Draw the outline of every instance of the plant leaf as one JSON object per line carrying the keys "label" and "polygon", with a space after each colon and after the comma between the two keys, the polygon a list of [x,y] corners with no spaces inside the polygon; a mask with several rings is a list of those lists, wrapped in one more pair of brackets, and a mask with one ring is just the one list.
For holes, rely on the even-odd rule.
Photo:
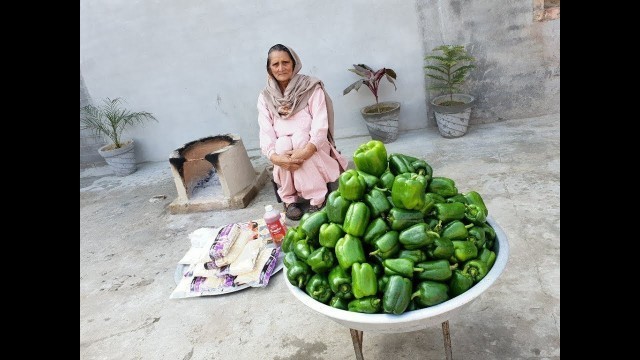
{"label": "plant leaf", "polygon": [[353,83],[343,90],[343,95],[345,95],[355,88],[356,92],[364,82],[364,80],[357,80],[357,81]]}

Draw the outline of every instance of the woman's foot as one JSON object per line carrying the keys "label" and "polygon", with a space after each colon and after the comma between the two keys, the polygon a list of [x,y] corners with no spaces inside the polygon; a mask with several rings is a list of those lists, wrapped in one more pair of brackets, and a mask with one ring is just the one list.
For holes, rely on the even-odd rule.
{"label": "woman's foot", "polygon": [[325,206],[326,201],[319,205],[310,205],[307,211],[309,213],[313,213],[319,211]]}
{"label": "woman's foot", "polygon": [[291,220],[297,221],[298,220],[303,216],[303,212],[298,203],[294,203],[288,204],[284,203],[285,213],[286,217],[290,219]]}

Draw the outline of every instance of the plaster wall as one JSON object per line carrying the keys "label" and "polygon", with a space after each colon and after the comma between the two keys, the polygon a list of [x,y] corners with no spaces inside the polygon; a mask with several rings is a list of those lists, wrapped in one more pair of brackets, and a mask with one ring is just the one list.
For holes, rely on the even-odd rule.
{"label": "plaster wall", "polygon": [[[97,136],[88,130],[84,130],[80,129],[80,169],[96,166],[102,166],[106,165],[106,162],[98,152],[98,149],[104,145],[105,143],[101,137]],[[80,108],[91,103],[91,98],[86,88],[81,72],[80,77]]]}
{"label": "plaster wall", "polygon": [[[525,118],[560,112],[560,20],[538,21],[534,20],[534,5],[540,6],[537,0],[498,1],[492,0],[438,0],[434,1],[417,1],[422,42],[427,55],[435,47],[442,44],[464,44],[470,54],[476,58],[476,67],[471,73],[465,86],[466,92],[476,97],[476,104],[473,109],[470,123],[492,122],[509,119]],[[436,126],[430,110],[430,126]],[[427,94],[426,103],[437,94]],[[425,82],[428,86],[431,79],[427,78]]]}
{"label": "plaster wall", "polygon": [[389,82],[381,84],[380,101],[393,100],[402,102],[401,130],[421,128],[426,126],[426,111],[421,42],[415,3],[402,0],[375,2],[360,0],[347,2],[332,0],[317,2],[303,2],[291,0],[272,2],[252,0],[238,2],[227,0],[178,2],[166,0],[148,1],[129,1],[117,0],[106,2],[82,0],[80,12],[80,67],[87,87],[95,100],[107,97],[124,97],[134,110],[151,111],[160,120],[131,130],[127,134],[136,140],[137,161],[159,161],[168,159],[171,152],[186,142],[210,135],[238,133],[248,149],[259,148],[256,104],[258,94],[266,83],[266,61],[268,49],[278,42],[294,48],[303,62],[302,73],[322,78],[335,105],[337,138],[368,134],[358,109],[375,101],[367,87],[343,96],[341,91],[358,77],[347,70],[354,63],[365,63],[373,68],[390,67],[397,71],[397,92]]}
{"label": "plaster wall", "polygon": [[241,137],[248,151],[259,148],[256,100],[266,81],[265,65],[267,49],[278,42],[290,46],[300,55],[303,65],[302,73],[322,78],[334,102],[337,139],[369,134],[359,112],[360,108],[373,103],[375,99],[366,87],[343,96],[342,90],[358,78],[348,70],[355,63],[365,63],[373,68],[390,67],[398,74],[397,91],[383,79],[379,101],[398,101],[402,103],[400,131],[426,128],[430,131],[436,131],[429,109],[423,65],[426,51],[444,42],[465,43],[479,62],[469,81],[469,91],[479,100],[471,122],[489,122],[559,112],[559,21],[534,23],[532,19],[532,1],[449,0],[435,1],[417,0],[353,1],[327,0],[319,2],[245,0],[240,2],[227,0],[177,2],[166,0],[142,1],[102,1],[80,0],[80,75],[94,104],[106,97],[123,97],[132,110],[151,111],[158,120],[129,130],[125,135],[136,140],[137,162],[167,160],[174,149],[192,140],[212,135],[235,133]]}

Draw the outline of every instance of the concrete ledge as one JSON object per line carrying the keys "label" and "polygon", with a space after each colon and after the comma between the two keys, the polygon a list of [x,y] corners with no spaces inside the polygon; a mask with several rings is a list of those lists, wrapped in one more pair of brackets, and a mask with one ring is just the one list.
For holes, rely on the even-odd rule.
{"label": "concrete ledge", "polygon": [[171,214],[184,214],[196,212],[203,212],[230,208],[235,209],[245,208],[255,197],[270,178],[270,168],[266,167],[262,167],[256,172],[256,176],[251,184],[231,197],[214,197],[194,199],[184,201],[177,197],[168,207]]}

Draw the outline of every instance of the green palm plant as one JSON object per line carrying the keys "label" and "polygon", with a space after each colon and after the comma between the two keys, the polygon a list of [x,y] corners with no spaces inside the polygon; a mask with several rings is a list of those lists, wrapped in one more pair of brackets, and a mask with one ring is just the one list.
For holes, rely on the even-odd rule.
{"label": "green palm plant", "polygon": [[119,98],[112,99],[106,98],[101,106],[87,105],[80,108],[81,129],[86,129],[91,131],[95,134],[109,139],[113,144],[113,149],[117,149],[122,147],[121,136],[123,131],[127,128],[136,124],[140,124],[151,119],[157,122],[157,120],[152,113],[144,111],[133,112],[123,107],[123,100]]}
{"label": "green palm plant", "polygon": [[449,94],[450,100],[440,105],[448,106],[460,103],[453,100],[453,94],[460,91],[460,87],[465,81],[471,69],[475,68],[475,58],[467,54],[463,45],[442,45],[433,49],[433,51],[440,51],[442,54],[425,56],[425,60],[432,62],[424,67],[428,71],[425,75],[436,81],[427,88],[443,94]]}

